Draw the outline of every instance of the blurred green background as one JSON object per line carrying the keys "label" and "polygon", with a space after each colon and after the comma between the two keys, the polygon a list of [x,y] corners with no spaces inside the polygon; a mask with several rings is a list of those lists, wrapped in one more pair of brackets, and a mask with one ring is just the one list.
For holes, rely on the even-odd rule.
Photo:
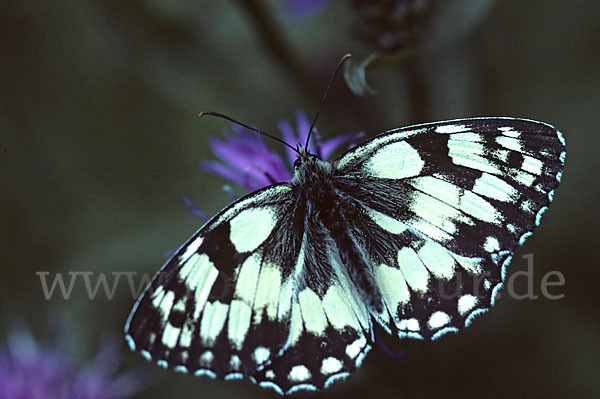
{"label": "blurred green background", "polygon": [[[287,12],[284,1],[128,1],[106,0],[10,2],[0,2],[0,183],[1,341],[14,320],[24,320],[41,339],[53,314],[66,314],[72,322],[72,351],[82,363],[92,358],[102,336],[122,336],[122,328],[134,301],[124,278],[110,301],[101,292],[91,301],[80,279],[69,299],[45,299],[37,272],[66,273],[71,271],[155,273],[163,262],[165,253],[183,243],[201,224],[178,200],[182,194],[187,196],[211,215],[231,201],[221,187],[226,182],[198,170],[200,159],[212,159],[207,138],[221,133],[228,125],[221,120],[196,117],[201,110],[217,110],[276,134],[279,119],[292,120],[298,108],[313,116],[334,66],[343,54],[351,51],[359,61],[370,51],[350,34],[351,12],[346,1],[334,1],[322,12],[302,18]],[[346,132],[366,131],[367,136],[411,123],[472,116],[518,116],[549,122],[565,133],[568,151],[563,181],[540,228],[514,258],[509,274],[527,268],[523,255],[534,253],[533,286],[538,296],[543,275],[555,270],[565,274],[566,286],[551,288],[564,299],[515,300],[505,295],[492,310],[461,333],[430,343],[403,342],[393,348],[405,348],[405,355],[396,360],[375,346],[361,369],[345,381],[316,396],[401,398],[458,397],[600,397],[600,322],[597,309],[600,278],[598,218],[600,125],[600,5],[599,1],[504,0],[487,9],[480,1],[458,0],[431,18],[431,33],[408,67],[376,67],[366,76],[378,95],[360,98],[353,95],[339,78],[317,124],[324,138]],[[138,396],[145,398],[276,397],[247,381],[224,382],[178,374],[151,366],[156,382]],[[147,362],[123,347],[124,366],[137,367]],[[276,51],[260,30],[269,26],[286,51]],[[270,17],[258,17],[250,11],[252,4],[260,4]],[[525,278],[517,279],[516,292],[527,291]]]}

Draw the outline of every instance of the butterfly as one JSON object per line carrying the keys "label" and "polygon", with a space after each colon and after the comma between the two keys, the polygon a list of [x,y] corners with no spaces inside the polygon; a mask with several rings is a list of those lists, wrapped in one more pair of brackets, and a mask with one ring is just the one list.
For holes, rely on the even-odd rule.
{"label": "butterfly", "polygon": [[470,325],[474,318],[492,307],[514,251],[530,236],[548,207],[561,178],[565,157],[565,141],[560,132],[548,124],[524,119],[493,117],[444,121],[391,130],[361,144],[329,163],[299,145],[293,180],[260,189],[234,202],[210,220],[173,255],[141,295],[126,322],[125,333],[130,347],[158,365],[188,373],[222,379],[247,379],[283,394],[325,388],[355,371],[373,344],[375,325],[400,338],[432,340]]}

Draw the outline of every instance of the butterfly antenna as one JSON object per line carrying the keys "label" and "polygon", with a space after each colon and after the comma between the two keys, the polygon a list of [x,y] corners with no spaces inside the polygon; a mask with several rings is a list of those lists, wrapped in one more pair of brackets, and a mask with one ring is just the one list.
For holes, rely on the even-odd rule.
{"label": "butterfly antenna", "polygon": [[199,113],[200,117],[207,115],[216,117],[227,120],[233,123],[260,134],[273,139],[281,143],[290,148],[294,151],[299,154],[299,151],[291,145],[281,139],[277,137],[264,132],[258,129],[238,121],[230,117],[220,113],[209,111]]}
{"label": "butterfly antenna", "polygon": [[310,127],[306,141],[305,148],[308,148],[309,141],[314,127],[321,111],[324,105],[326,98],[327,98],[336,76],[338,72],[341,68],[347,59],[351,58],[351,54],[347,54],[342,57],[337,66],[330,79],[328,86],[314,118]]}

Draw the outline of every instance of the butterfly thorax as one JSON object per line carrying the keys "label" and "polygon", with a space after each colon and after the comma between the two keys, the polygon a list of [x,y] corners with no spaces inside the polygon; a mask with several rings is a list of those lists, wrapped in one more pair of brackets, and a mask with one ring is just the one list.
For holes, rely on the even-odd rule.
{"label": "butterfly thorax", "polygon": [[[295,172],[292,184],[300,197],[301,207],[304,211],[305,224],[315,226],[319,225],[333,239],[334,247],[328,249],[337,251],[341,261],[355,287],[365,303],[373,310],[379,313],[382,309],[381,295],[372,277],[370,262],[366,255],[359,248],[346,220],[354,215],[354,204],[340,197],[340,191],[336,186],[336,168],[330,163],[323,160],[301,148],[299,156],[294,165]],[[329,265],[319,265],[318,270],[327,269]]]}
{"label": "butterfly thorax", "polygon": [[314,184],[315,180],[323,179],[324,180],[329,180],[333,173],[333,168],[330,162],[321,160],[314,154],[309,153],[305,149],[300,148],[298,157],[294,163],[294,175],[292,180],[292,184],[301,186],[304,188],[309,185]]}

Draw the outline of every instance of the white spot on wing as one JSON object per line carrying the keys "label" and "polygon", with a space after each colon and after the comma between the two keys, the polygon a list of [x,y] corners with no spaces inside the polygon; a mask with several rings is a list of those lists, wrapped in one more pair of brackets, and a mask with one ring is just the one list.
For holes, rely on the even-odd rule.
{"label": "white spot on wing", "polygon": [[446,242],[452,240],[452,236],[445,231],[434,225],[426,221],[422,220],[419,220],[411,222],[411,227],[422,234],[438,242]]}
{"label": "white spot on wing", "polygon": [[256,208],[249,208],[243,210],[230,221],[230,239],[238,252],[247,252],[255,250],[258,246],[262,244],[270,234],[277,221],[274,211],[269,207],[260,207]]}
{"label": "white spot on wing", "polygon": [[151,297],[152,299],[152,304],[155,308],[159,308],[161,302],[165,294],[163,286],[159,285],[155,291],[153,293]]}
{"label": "white spot on wing", "polygon": [[484,172],[481,177],[476,180],[473,188],[473,192],[494,199],[505,202],[515,202],[518,193],[516,189],[506,182],[495,176]]}
{"label": "white spot on wing", "polygon": [[521,172],[514,172],[512,176],[514,180],[521,184],[526,186],[529,187],[532,185],[536,178],[536,176],[530,173],[523,171]]}
{"label": "white spot on wing", "polygon": [[366,337],[362,336],[356,340],[352,343],[347,346],[346,349],[346,354],[352,359],[356,358],[364,347],[365,347],[366,343]]}
{"label": "white spot on wing", "polygon": [[480,196],[470,191],[465,191],[463,196],[460,197],[460,209],[464,212],[476,218],[490,223],[499,224],[502,222],[503,218],[496,208]]}
{"label": "white spot on wing", "polygon": [[342,367],[343,365],[341,361],[336,358],[332,357],[328,357],[322,361],[321,372],[321,373],[325,375],[335,373],[339,371]]}
{"label": "white spot on wing", "polygon": [[532,200],[525,200],[521,202],[520,207],[523,211],[530,213],[533,213],[535,205]]}
{"label": "white spot on wing", "polygon": [[240,300],[232,300],[228,315],[228,337],[230,341],[237,350],[241,350],[250,325],[251,309],[248,304]]}
{"label": "white spot on wing", "polygon": [[192,333],[194,326],[190,323],[186,323],[182,328],[179,340],[179,345],[186,348],[190,346],[192,338]]}
{"label": "white spot on wing", "polygon": [[300,306],[296,301],[292,306],[291,312],[290,323],[290,333],[286,345],[293,345],[297,343],[303,331],[302,315],[300,310]]}
{"label": "white spot on wing", "polygon": [[363,159],[376,149],[383,146],[387,145],[388,143],[409,138],[425,132],[427,128],[418,128],[396,132],[392,134],[389,131],[388,134],[377,137],[359,146],[352,151],[348,153],[336,162],[336,167],[341,169],[344,168],[354,161]]}
{"label": "white spot on wing", "polygon": [[398,179],[415,176],[419,174],[424,166],[424,162],[417,151],[405,141],[400,141],[385,145],[378,150],[365,164],[366,169],[372,176],[381,178]]}
{"label": "white spot on wing", "polygon": [[484,157],[484,149],[483,144],[469,141],[455,140],[450,136],[448,143],[449,150],[448,154],[451,158],[454,164],[498,175],[503,173],[489,160]]}
{"label": "white spot on wing", "polygon": [[392,267],[382,264],[376,267],[374,273],[376,282],[381,292],[385,304],[393,318],[398,318],[398,305],[403,305],[408,303],[410,299],[410,293],[407,286],[406,281],[401,271],[397,268]]}
{"label": "white spot on wing", "polygon": [[467,131],[468,129],[465,125],[457,124],[450,124],[446,125],[436,126],[436,133],[443,134],[449,134]]}
{"label": "white spot on wing", "polygon": [[513,128],[514,127],[507,126],[503,126],[505,127],[500,127],[497,129],[501,131],[503,135],[516,138],[520,137],[521,133]]}
{"label": "white spot on wing", "polygon": [[193,254],[183,266],[179,274],[180,277],[185,279],[185,284],[189,290],[195,292],[195,309],[193,317],[194,319],[198,318],[210,293],[212,287],[218,275],[218,271],[210,260],[207,254]]}
{"label": "white spot on wing", "polygon": [[232,355],[229,362],[231,370],[239,370],[239,369],[241,365],[241,360],[238,355]]}
{"label": "white spot on wing", "polygon": [[501,136],[497,136],[496,138],[496,142],[502,146],[508,149],[519,152],[522,152],[523,149],[520,140],[514,137]]}
{"label": "white spot on wing", "polygon": [[334,284],[329,287],[323,298],[322,305],[326,315],[331,325],[336,329],[341,330],[346,326],[350,326],[357,330],[362,329],[349,301],[349,298],[337,284]]}
{"label": "white spot on wing", "polygon": [[201,245],[203,241],[203,237],[198,237],[188,245],[184,253],[180,256],[180,261],[184,262],[189,259],[189,257],[196,253]]}
{"label": "white spot on wing", "polygon": [[288,379],[291,381],[296,382],[302,382],[307,380],[311,378],[311,374],[309,370],[303,365],[299,365],[292,367],[288,375]]}
{"label": "white spot on wing", "polygon": [[419,322],[418,319],[414,318],[409,318],[411,319],[406,319],[400,320],[400,321],[397,325],[398,329],[401,330],[408,331],[406,330],[415,332],[420,330]]}
{"label": "white spot on wing", "polygon": [[146,350],[141,350],[140,353],[146,360],[151,361],[152,359],[151,353]]}
{"label": "white spot on wing", "polygon": [[452,253],[452,257],[460,264],[462,268],[469,272],[473,274],[480,274],[482,270],[481,266],[482,258],[473,258],[461,256],[455,253]]}
{"label": "white spot on wing", "polygon": [[157,309],[161,316],[162,316],[163,322],[166,322],[170,314],[173,304],[174,299],[174,295],[173,291],[168,291],[164,296],[160,302],[158,309]]}
{"label": "white spot on wing", "polygon": [[477,297],[474,296],[469,294],[468,294],[461,296],[458,301],[458,312],[463,316],[470,311],[477,305],[478,301]]}
{"label": "white spot on wing", "polygon": [[214,358],[214,354],[211,351],[207,350],[201,355],[199,360],[200,364],[204,367],[210,367],[211,364]]}
{"label": "white spot on wing", "polygon": [[418,255],[425,266],[434,276],[440,279],[451,279],[454,275],[454,268],[455,262],[451,255],[440,245],[431,241],[426,241],[424,245],[418,250]]}
{"label": "white spot on wing", "polygon": [[136,347],[135,342],[132,337],[128,334],[124,336],[128,344],[129,348],[133,351],[135,351]]}
{"label": "white spot on wing", "polygon": [[424,293],[427,289],[429,278],[429,273],[413,249],[408,247],[404,247],[398,251],[398,263],[404,277],[409,286],[414,290]]}
{"label": "white spot on wing", "polygon": [[210,347],[214,344],[215,340],[222,330],[224,326],[227,317],[229,306],[216,301],[206,303],[202,317],[200,328],[200,335],[203,345]]}
{"label": "white spot on wing", "polygon": [[488,236],[485,241],[483,247],[486,251],[490,253],[495,252],[500,250],[499,244],[498,240],[494,237],[492,236]]}
{"label": "white spot on wing", "polygon": [[[451,183],[432,176],[424,176],[413,179],[411,179],[409,183],[420,191],[429,195],[440,201],[442,201],[446,204],[456,208],[458,207],[459,199],[461,195],[461,188]],[[456,214],[456,210],[452,210],[452,214]],[[430,201],[435,202],[432,198]]]}
{"label": "white spot on wing", "polygon": [[241,266],[236,282],[234,297],[252,305],[255,295],[260,267],[261,255],[255,252],[253,255],[247,258]]}
{"label": "white spot on wing", "polygon": [[[454,234],[457,230],[454,220],[460,220],[461,216],[460,211],[436,198],[434,198],[427,194],[415,190],[411,197],[410,210],[419,218],[444,231],[449,234]],[[415,227],[412,223],[408,223],[413,227]]]}
{"label": "white spot on wing", "polygon": [[385,230],[391,233],[396,234],[400,234],[409,228],[408,226],[402,222],[370,208],[366,208],[368,214],[375,223]]}
{"label": "white spot on wing", "polygon": [[428,325],[430,329],[437,329],[446,325],[450,322],[450,316],[446,313],[441,311],[437,311],[431,315],[428,321]]}
{"label": "white spot on wing", "polygon": [[281,286],[281,271],[273,265],[264,262],[260,272],[256,289],[256,295],[254,299],[253,309],[254,311],[254,323],[259,324],[262,317],[262,313],[265,311],[269,320],[275,320],[277,316],[277,311]]}
{"label": "white spot on wing", "polygon": [[306,288],[298,294],[298,299],[305,328],[316,335],[322,335],[324,332],[327,325],[327,321],[320,298],[318,297],[316,293],[308,288]]}
{"label": "white spot on wing", "polygon": [[265,347],[260,346],[255,349],[253,356],[256,363],[260,365],[264,363],[269,359],[270,355],[270,351],[269,349]]}
{"label": "white spot on wing", "polygon": [[527,155],[523,155],[523,160],[521,168],[526,171],[536,175],[541,175],[542,173],[543,162],[542,161]]}

